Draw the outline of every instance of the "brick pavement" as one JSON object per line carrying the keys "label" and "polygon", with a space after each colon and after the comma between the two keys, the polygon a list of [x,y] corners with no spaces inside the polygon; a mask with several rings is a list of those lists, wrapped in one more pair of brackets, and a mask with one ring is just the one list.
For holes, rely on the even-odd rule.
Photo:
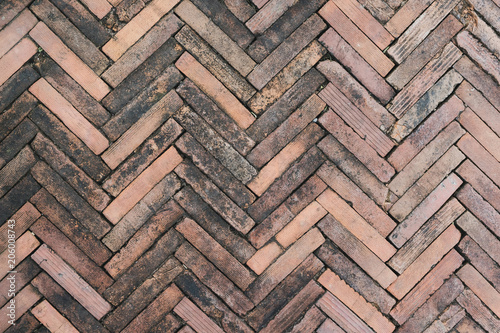
{"label": "brick pavement", "polygon": [[[301,332],[500,332],[500,0],[3,0],[0,4],[0,332]],[[10,269],[16,272],[16,326],[8,324]],[[16,233],[16,263],[9,267],[8,229]]]}

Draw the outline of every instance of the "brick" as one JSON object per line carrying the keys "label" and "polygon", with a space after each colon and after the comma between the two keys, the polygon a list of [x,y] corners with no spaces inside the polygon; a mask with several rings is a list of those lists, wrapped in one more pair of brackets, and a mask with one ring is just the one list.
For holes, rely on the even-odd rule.
{"label": "brick", "polygon": [[454,326],[460,322],[464,318],[466,314],[465,310],[460,306],[456,304],[452,304],[437,318],[427,330],[430,332],[438,332],[443,331],[441,332],[452,330]]}
{"label": "brick", "polygon": [[248,210],[251,217],[260,222],[270,214],[288,195],[311,175],[320,165],[323,161],[323,156],[319,150],[313,146],[290,168],[276,181],[273,184],[258,200],[253,203]]}
{"label": "brick", "polygon": [[441,0],[431,4],[420,17],[418,17],[400,37],[396,43],[391,46],[387,52],[400,64],[430,33],[450,12],[458,3],[458,0]]}
{"label": "brick", "polygon": [[442,208],[417,231],[400,249],[391,259],[388,264],[398,273],[402,273],[437,237],[465,211],[464,207],[460,205],[456,199],[452,199]]}
{"label": "brick", "polygon": [[302,332],[306,333],[310,333],[314,332],[325,319],[326,318],[323,314],[316,306],[312,306],[305,314],[298,324],[296,324],[291,331],[293,333],[298,333]]}
{"label": "brick", "polygon": [[40,188],[39,184],[34,180],[32,176],[28,174],[21,179],[11,190],[0,199],[0,221],[6,221],[10,217],[28,201]]}
{"label": "brick", "polygon": [[[28,231],[21,235],[16,235],[15,252],[15,260],[10,259],[9,255],[10,251],[4,250],[0,255],[2,262],[0,265],[0,279],[4,278],[10,271],[14,271],[16,267],[38,247],[40,243],[37,239],[32,233]],[[14,265],[14,269],[12,269],[12,264]]]}
{"label": "brick", "polygon": [[183,234],[185,238],[211,261],[239,287],[244,291],[251,284],[254,279],[251,273],[228,252],[198,225],[193,220],[186,218],[181,223],[176,226],[176,229]]}
{"label": "brick", "polygon": [[500,161],[500,149],[497,147],[500,143],[500,139],[479,117],[471,110],[468,107],[464,112],[460,114],[459,120],[464,129],[468,131],[479,142],[495,159]]}
{"label": "brick", "polygon": [[121,331],[126,326],[162,292],[168,284],[170,284],[175,277],[182,272],[181,264],[174,258],[170,258],[163,263],[154,274],[147,279],[122,303],[104,320],[105,325],[113,332]]}
{"label": "brick", "polygon": [[[448,15],[410,55],[387,77],[387,81],[394,87],[397,89],[402,89],[433,57],[437,56],[438,52],[444,48],[446,44],[463,26],[453,15]],[[418,1],[414,1],[411,5],[429,4],[429,1],[422,2]],[[407,7],[405,5],[398,13],[398,14]]]}
{"label": "brick", "polygon": [[343,11],[346,16],[350,18],[353,22],[366,36],[370,38],[377,47],[382,50],[386,48],[394,39],[390,33],[362,6],[354,0],[333,0],[334,3]]}
{"label": "brick", "polygon": [[[126,274],[119,277],[112,286],[105,291],[103,295],[110,303],[117,307],[123,301],[149,277],[152,276],[156,278],[161,275],[165,268],[168,273],[166,277],[162,277],[167,284],[181,272],[176,268],[179,264],[174,261],[168,261],[167,259],[183,241],[182,236],[176,230],[171,229],[166,233],[144,254],[130,267]],[[157,268],[159,268],[158,275],[153,275]]]}
{"label": "brick", "polygon": [[0,170],[0,197],[2,196],[23,177],[36,162],[36,160],[32,150],[26,145],[15,157]]}
{"label": "brick", "polygon": [[110,91],[110,88],[85,64],[66,46],[63,43],[44,23],[40,22],[30,31],[30,35],[49,55],[57,63],[94,98],[99,101]]}
{"label": "brick", "polygon": [[81,250],[49,221],[44,216],[30,227],[30,230],[48,246],[52,249],[65,261],[74,268],[76,272],[90,284],[98,292],[102,292],[114,282],[109,275],[108,275]]}
{"label": "brick", "polygon": [[486,48],[467,31],[461,31],[457,36],[457,44],[466,51],[469,57],[476,61],[485,71],[495,78],[496,82],[500,82],[500,70],[498,69],[500,66],[500,61]]}
{"label": "brick", "polygon": [[396,303],[394,299],[382,288],[377,284],[375,284],[371,277],[367,275],[364,271],[353,262],[336,246],[329,241],[319,248],[317,255],[324,263],[353,289],[369,302],[376,305],[376,306],[382,313],[387,314]]}
{"label": "brick", "polygon": [[[475,28],[468,28],[468,31],[481,41],[497,58],[500,54],[500,40],[494,31],[492,27],[491,27],[484,21],[480,17],[476,17],[477,22]],[[497,4],[498,6],[498,1]]]}
{"label": "brick", "polygon": [[[484,221],[493,221],[498,213],[494,213],[492,206],[500,212],[500,204],[499,200],[500,196],[500,191],[486,175],[469,160],[467,160],[457,169],[457,173],[479,193],[475,194],[471,190],[464,188],[463,192],[460,196],[460,200],[463,200],[471,211],[478,216]],[[491,206],[487,204],[482,202],[480,196],[484,197]],[[490,222],[490,227],[495,224]]]}
{"label": "brick", "polygon": [[500,263],[500,248],[498,239],[478,220],[469,212],[465,212],[456,222],[458,226],[466,232],[468,236],[469,236],[480,245],[483,250],[488,253],[489,256],[498,263]]}
{"label": "brick", "polygon": [[110,3],[114,5],[116,9],[116,13],[120,21],[128,23],[137,13],[145,7],[145,2],[141,0],[111,0]]}
{"label": "brick", "polygon": [[46,327],[52,332],[61,332],[76,333],[79,331],[65,318],[48,302],[44,300],[31,310],[31,313]]}
{"label": "brick", "polygon": [[100,238],[110,230],[110,226],[106,220],[100,216],[98,212],[91,207],[86,201],[51,168],[44,162],[40,161],[32,168],[31,173],[35,179],[67,209],[77,219],[83,223],[88,230],[98,238]]}
{"label": "brick", "polygon": [[49,110],[42,106],[38,106],[30,113],[29,117],[44,133],[51,140],[66,154],[84,171],[93,179],[96,181],[102,180],[110,171],[103,161],[94,154],[80,139],[64,126],[64,124],[55,117]]}
{"label": "brick", "polygon": [[396,279],[396,275],[374,254],[358,239],[351,234],[343,225],[330,215],[328,215],[319,222],[318,226],[325,234],[329,238],[350,257],[369,275],[375,280],[384,288],[388,287]]}
{"label": "brick", "polygon": [[262,90],[255,94],[248,103],[250,109],[257,114],[261,114],[281,96],[307,72],[313,65],[317,63],[326,52],[325,48],[320,45],[317,41],[312,41],[309,45],[304,48],[299,54],[262,88]]}
{"label": "brick", "polygon": [[[29,202],[25,203],[15,214],[10,217],[11,220],[15,220],[16,223],[13,229],[17,235],[22,235],[41,215],[39,211]],[[7,249],[8,241],[8,223],[4,223],[0,228],[0,253]]]}
{"label": "brick", "polygon": [[135,123],[116,141],[101,155],[102,158],[111,169],[114,169],[122,162],[148,137],[175,112],[183,105],[182,101],[178,95],[173,91],[170,91],[148,111]]}
{"label": "brick", "polygon": [[0,110],[2,111],[21,95],[29,86],[37,80],[40,76],[31,66],[25,65],[18,70],[13,76],[8,79],[5,83],[0,86],[0,92],[2,95],[2,99],[0,102]]}
{"label": "brick", "polygon": [[251,148],[256,144],[245,132],[245,131],[236,124],[229,115],[220,108],[189,79],[185,79],[177,88],[176,90],[183,99],[187,101],[191,108],[199,115],[223,138],[235,148],[241,155],[246,155]]}
{"label": "brick", "polygon": [[51,278],[46,273],[42,272],[32,281],[32,285],[36,287],[38,291],[42,294],[44,298],[54,305],[55,309],[65,316],[78,330],[86,330],[90,329],[94,332],[108,332],[85,308],[68,293]]}
{"label": "brick", "polygon": [[106,263],[105,268],[110,275],[115,278],[128,269],[156,240],[163,233],[169,229],[180,217],[183,211],[174,201],[169,201],[161,207],[145,224],[141,226],[138,230],[125,246]]}
{"label": "brick", "polygon": [[[306,47],[317,34],[327,26],[324,23],[317,15],[314,14],[299,27],[278,47],[264,60],[258,65],[254,69],[247,77],[248,81],[258,89],[261,89],[277,74],[305,47]],[[281,0],[273,0],[275,2]]]}
{"label": "brick", "polygon": [[459,60],[462,54],[460,50],[452,43],[448,43],[443,49],[437,58],[430,60],[424,68],[398,93],[392,101],[392,104],[388,110],[399,118],[407,111],[431,88],[433,84],[437,82],[456,61]]}
{"label": "brick", "polygon": [[[170,64],[182,54],[183,49],[173,38],[169,38],[166,42],[159,46],[157,50],[135,68],[128,76],[124,76],[118,85],[102,100],[102,104],[112,113],[116,113],[143,90],[148,84],[155,80],[155,78],[165,71]],[[111,72],[108,79],[111,85]],[[117,76],[120,72],[118,70]]]}
{"label": "brick", "polygon": [[95,44],[99,47],[105,44],[111,37],[111,35],[82,4],[75,0],[53,0],[52,3],[58,7],[79,30],[83,33]]}
{"label": "brick", "polygon": [[[20,317],[24,314],[35,304],[40,300],[41,296],[38,292],[32,285],[28,285],[19,292],[16,292],[15,305],[16,306],[15,310],[16,318]],[[2,332],[12,327],[7,320],[3,320],[0,325],[0,329]],[[6,317],[10,312],[6,304],[0,311],[0,315]],[[16,325],[18,324],[18,321],[15,321]]]}
{"label": "brick", "polygon": [[403,272],[393,284],[386,289],[397,298],[402,299],[431,268],[434,265],[450,250],[460,241],[460,232],[452,225],[451,225]]}
{"label": "brick", "polygon": [[405,166],[402,170],[389,184],[389,188],[398,195],[403,195],[410,186],[419,178],[420,178],[431,165],[446,152],[450,146],[462,136],[465,132],[456,121],[451,123],[439,134],[423,149],[416,155],[410,163]]}
{"label": "brick", "polygon": [[289,166],[313,145],[323,136],[324,132],[320,127],[315,124],[311,124],[298,135],[285,147],[264,167],[260,171],[247,186],[256,194],[260,196],[268,189],[270,185],[286,171]]}
{"label": "brick", "polygon": [[314,68],[312,68],[284,94],[263,114],[247,129],[247,133],[257,142],[263,140],[285,121],[289,115],[293,112],[315,92],[324,81],[324,77]]}
{"label": "brick", "polygon": [[477,89],[481,92],[484,96],[496,109],[500,109],[500,97],[498,97],[500,94],[500,88],[497,82],[481,69],[474,64],[468,57],[464,56],[454,65],[455,69],[468,81]]}
{"label": "brick", "polygon": [[431,0],[420,1],[416,0],[410,0],[400,8],[400,10],[395,13],[385,25],[385,28],[395,37],[399,37],[413,21],[419,17],[420,15],[432,2]]}
{"label": "brick", "polygon": [[162,317],[173,309],[178,306],[179,302],[183,299],[183,295],[177,286],[172,285],[166,289],[142,312],[121,332],[130,332],[147,331],[158,323]]}
{"label": "brick", "polygon": [[387,204],[391,204],[391,200],[393,196],[388,188],[381,182],[350,152],[336,140],[333,136],[329,135],[317,145],[339,169],[343,172],[371,198],[378,204],[386,208]]}
{"label": "brick", "polygon": [[227,35],[216,25],[201,11],[189,1],[185,0],[175,9],[175,13],[192,28],[216,50],[226,61],[242,75],[244,76],[248,75],[255,65],[255,62],[244,52],[242,48]]}
{"label": "brick", "polygon": [[176,147],[191,158],[195,166],[208,176],[213,183],[217,186],[232,200],[238,205],[243,208],[247,208],[250,204],[254,202],[256,198],[254,194],[233,176],[235,175],[230,172],[197,142],[190,134],[186,133],[176,142]]}
{"label": "brick", "polygon": [[478,11],[498,32],[500,29],[500,22],[498,19],[500,11],[500,8],[498,7],[498,3],[494,0],[496,2],[496,6],[492,1],[488,1],[482,2],[476,0],[472,0],[471,3],[476,11]]}
{"label": "brick", "polygon": [[294,218],[295,214],[292,213],[285,204],[281,204],[278,208],[274,210],[271,214],[254,228],[248,235],[250,242],[257,248],[261,248],[270,239],[277,233],[288,223]]}
{"label": "brick", "polygon": [[296,215],[308,205],[320,194],[328,187],[320,178],[315,175],[313,175],[290,196],[285,202],[285,204],[292,213]]}
{"label": "brick", "polygon": [[111,4],[108,1],[104,0],[83,0],[82,2],[88,7],[91,12],[97,16],[97,18],[101,19],[107,15],[108,13],[112,8]]}
{"label": "brick", "polygon": [[38,0],[33,3],[30,8],[67,46],[74,52],[77,54],[80,59],[99,75],[103,72],[108,65],[109,59],[88,39],[51,3],[45,0]]}
{"label": "brick", "polygon": [[383,77],[387,75],[394,65],[390,59],[386,57],[382,51],[351,21],[349,19],[334,2],[330,1],[326,5],[322,7],[319,13],[348,43],[352,45],[355,50]]}
{"label": "brick", "polygon": [[193,31],[190,27],[186,26],[181,29],[175,36],[176,40],[206,68],[213,75],[233,93],[236,97],[245,102],[249,100],[255,93],[255,89],[236,71],[216,53],[211,48],[206,42]]}
{"label": "brick", "polygon": [[413,332],[422,331],[438,317],[460,294],[464,290],[464,286],[456,276],[452,275],[452,277],[445,282],[427,301],[425,304],[420,307],[408,321],[406,321],[404,325],[399,328],[403,331]]}
{"label": "brick", "polygon": [[494,158],[491,154],[482,147],[479,142],[475,139],[468,133],[462,138],[458,141],[457,145],[462,152],[469,158],[498,186],[500,186],[500,170],[499,166],[500,162]]}
{"label": "brick", "polygon": [[294,4],[294,1],[288,0],[266,0],[262,1],[254,1],[260,10],[249,20],[247,21],[246,25],[254,34],[258,35],[262,33],[268,29],[281,15],[286,12],[288,8]]}
{"label": "brick", "polygon": [[172,9],[179,1],[177,0],[170,0],[166,2],[157,0],[149,4],[142,10],[109,41],[103,46],[103,52],[107,54],[115,62],[152,27],[159,21],[161,17]]}
{"label": "brick", "polygon": [[317,198],[317,201],[339,222],[351,233],[367,246],[368,248],[384,262],[388,260],[397,250],[389,243],[372,227],[352,208],[337,194],[331,190],[327,190]]}
{"label": "brick", "polygon": [[[0,140],[5,139],[8,135],[15,127],[21,123],[26,116],[37,104],[37,100],[28,92],[24,92],[20,97],[16,99],[9,109],[4,111],[0,116]],[[0,167],[3,166],[0,162]]]}
{"label": "brick", "polygon": [[310,281],[277,315],[261,332],[272,332],[283,331],[293,323],[308,306],[312,303],[323,293],[323,289],[314,281]]}
{"label": "brick", "polygon": [[6,54],[17,42],[35,26],[38,21],[34,15],[27,9],[25,9],[0,32],[0,58]]}
{"label": "brick", "polygon": [[161,215],[161,211],[158,211],[161,206],[170,199],[177,190],[181,187],[180,180],[173,174],[169,174],[156,184],[149,193],[146,194],[120,221],[103,239],[105,245],[116,253],[138,229],[151,217],[157,212]]}
{"label": "brick", "polygon": [[60,230],[69,238],[88,256],[99,265],[104,264],[111,256],[110,251],[85,227],[70,214],[43,188],[30,199],[31,203]]}
{"label": "brick", "polygon": [[182,74],[173,66],[169,66],[152,82],[139,94],[109,120],[102,128],[102,129],[110,140],[114,141],[119,138],[122,134],[136,122],[152,107],[166,95],[169,91],[175,87],[182,78]]}
{"label": "brick", "polygon": [[98,320],[111,310],[111,306],[77,274],[64,261],[45,245],[42,245],[31,257],[36,262],[58,283],[64,288]]}
{"label": "brick", "polygon": [[222,218],[197,194],[189,187],[185,187],[175,195],[175,199],[184,209],[192,217],[219,243],[239,261],[244,264],[255,252],[255,249],[246,240],[246,239],[236,234],[229,224]]}
{"label": "brick", "polygon": [[216,317],[219,325],[226,331],[232,331],[240,333],[251,333],[252,331],[245,323],[245,322],[236,315],[205,286],[195,277],[190,273],[186,272],[179,276],[175,281],[176,285],[191,299],[210,317],[215,319]]}
{"label": "brick", "polygon": [[[175,15],[171,14],[161,19],[139,42],[134,45],[127,51],[111,66],[103,73],[102,78],[113,87],[117,87],[122,82],[137,68],[166,42],[183,24]],[[180,52],[180,46],[175,44],[175,51]]]}
{"label": "brick", "polygon": [[0,29],[1,29],[6,25],[22,11],[29,3],[29,1],[25,0],[19,1],[15,1],[9,0],[11,1],[4,1],[0,7],[0,15],[1,19],[0,20]]}
{"label": "brick", "polygon": [[150,332],[153,333],[158,333],[172,331],[177,331],[181,326],[182,325],[180,320],[175,317],[172,313],[170,313],[164,317],[157,325],[152,328]]}
{"label": "brick", "polygon": [[196,250],[195,248],[188,243],[184,243],[175,253],[176,258],[178,259],[199,278],[201,282],[211,289],[214,293],[223,299],[233,311],[240,315],[244,315],[255,306],[236,286]]}
{"label": "brick", "polygon": [[317,67],[327,78],[331,82],[360,110],[382,131],[387,131],[393,124],[396,118],[390,113],[371,96],[364,86],[359,83],[338,63],[334,61],[326,60],[319,63]]}
{"label": "brick", "polygon": [[22,66],[26,62],[37,52],[37,48],[35,44],[28,38],[24,38],[1,58],[0,59],[0,72],[2,73],[0,76],[0,85],[4,84],[11,76],[19,70]]}
{"label": "brick", "polygon": [[265,270],[275,259],[281,255],[282,251],[280,246],[275,242],[271,242],[266,245],[258,250],[247,262],[246,264],[258,275],[262,274]]}
{"label": "brick", "polygon": [[336,139],[350,151],[357,158],[382,182],[388,182],[393,176],[395,172],[391,165],[378,155],[376,151],[358,135],[337,115],[331,110],[331,109],[318,120],[328,131],[334,135]]}
{"label": "brick", "polygon": [[464,109],[464,105],[457,97],[453,96],[438,109],[430,115],[428,119],[409,135],[405,141],[394,150],[388,160],[394,167],[397,171],[401,171],[437,134],[460,114]]}
{"label": "brick", "polygon": [[241,21],[246,21],[255,13],[255,9],[246,1],[248,0],[224,0],[224,3],[231,12]]}
{"label": "brick", "polygon": [[497,111],[480,92],[471,85],[468,81],[464,81],[456,90],[456,95],[466,103],[486,124],[498,135],[500,135],[500,116]]}
{"label": "brick", "polygon": [[338,89],[334,85],[330,83],[318,94],[332,109],[340,117],[374,149],[376,150],[379,155],[384,156],[393,148],[394,144],[390,139],[371,122],[369,118],[362,113],[357,107],[353,105],[347,97]]}
{"label": "brick", "polygon": [[390,135],[394,139],[399,142],[407,136],[430,114],[454,91],[455,87],[463,81],[463,79],[461,75],[453,69],[451,69],[432,87],[395,123]]}
{"label": "brick", "polygon": [[396,9],[399,7],[400,0],[396,0],[394,4],[392,0],[387,1],[379,0],[360,0],[359,3],[365,8],[382,23],[387,22],[394,14],[393,8]]}
{"label": "brick", "polygon": [[322,323],[322,325],[315,331],[318,333],[340,333],[345,332],[343,329],[338,326],[335,322],[328,318]]}
{"label": "brick", "polygon": [[488,332],[492,332],[497,331],[500,327],[500,321],[489,311],[487,307],[483,305],[478,297],[470,290],[466,289],[461,295],[456,298],[458,302],[472,317],[476,321]]}
{"label": "brick", "polygon": [[[325,45],[330,53],[344,66],[349,69],[354,76],[373,94],[384,104],[387,104],[395,94],[395,92],[376,71],[356,52],[352,46],[348,43],[332,28],[330,28],[320,37],[319,41]],[[323,64],[327,61],[319,63]]]}
{"label": "brick", "polygon": [[322,269],[323,265],[312,253],[299,265],[261,302],[248,315],[248,323],[256,330],[260,330],[286,305],[290,296],[295,295],[310,282],[313,277]]}
{"label": "brick", "polygon": [[130,184],[119,194],[103,212],[103,213],[111,222],[115,224],[138,202],[164,177],[178,165],[182,161],[182,157],[177,152],[175,148],[171,147],[159,157]]}
{"label": "brick", "polygon": [[193,327],[196,331],[201,332],[206,332],[223,333],[224,331],[211,320],[211,319],[186,297],[184,297],[175,307],[173,311],[183,319],[189,326]]}
{"label": "brick", "polygon": [[131,154],[129,158],[116,169],[113,174],[108,177],[102,186],[106,191],[114,196],[118,196],[119,193],[143,171],[148,167],[150,163],[156,159],[182,132],[182,127],[176,123],[173,119],[169,119],[147,140],[142,145],[137,151]]}
{"label": "brick", "polygon": [[499,276],[500,269],[499,265],[493,261],[489,255],[473,240],[469,236],[465,236],[459,244],[458,247],[465,258],[469,260],[470,264],[471,264],[498,290],[500,286],[500,274]]}
{"label": "brick", "polygon": [[482,333],[486,332],[473,320],[469,318],[471,317],[465,317],[464,319],[460,321],[460,322],[455,328],[457,332],[462,333],[468,333],[475,332]]}
{"label": "brick", "polygon": [[393,324],[380,313],[374,306],[370,304],[360,295],[349,286],[338,276],[330,270],[326,270],[318,279],[318,282],[322,285],[364,321],[377,332],[382,331],[392,332],[395,328]]}
{"label": "brick", "polygon": [[40,326],[40,322],[29,312],[28,312],[21,316],[20,316],[18,320],[16,320],[16,326],[10,325],[11,326],[4,331],[7,333],[13,333],[28,332],[33,331],[38,327]]}
{"label": "brick", "polygon": [[331,318],[344,330],[348,332],[373,332],[370,328],[345,305],[337,298],[332,294],[330,292],[326,292],[324,295],[316,304],[327,316]]}
{"label": "brick", "polygon": [[318,247],[325,241],[318,229],[314,228],[304,235],[270,266],[250,285],[247,294],[254,303],[258,303],[264,299],[275,286],[287,276]]}

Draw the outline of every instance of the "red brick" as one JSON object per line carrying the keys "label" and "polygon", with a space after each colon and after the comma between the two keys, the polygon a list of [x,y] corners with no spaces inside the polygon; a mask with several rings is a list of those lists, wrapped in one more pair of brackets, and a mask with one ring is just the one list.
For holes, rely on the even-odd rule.
{"label": "red brick", "polygon": [[250,242],[257,248],[261,248],[270,239],[277,233],[288,223],[294,218],[295,214],[292,213],[285,204],[282,204],[272,213],[264,220],[255,227],[248,235]]}
{"label": "red brick", "polygon": [[112,7],[108,1],[104,0],[82,0],[82,1],[88,8],[92,13],[96,15],[98,19],[102,19],[112,8]]}
{"label": "red brick", "polygon": [[437,212],[440,208],[454,193],[461,185],[463,183],[461,179],[453,173],[445,179],[413,210],[403,222],[396,227],[389,237],[392,243],[396,245],[399,249],[412,236],[413,236],[422,225]]}
{"label": "red brick", "polygon": [[460,333],[485,333],[485,332],[481,327],[481,326],[477,324],[474,320],[470,319],[470,317],[466,317],[456,325],[455,330]]}
{"label": "red brick", "polygon": [[[25,258],[16,268],[15,280],[15,284],[16,290],[20,290],[27,285],[31,283],[32,279],[36,277],[41,271],[40,267],[30,258]],[[0,290],[3,290],[4,292],[0,297],[0,307],[4,306],[11,298],[12,300],[12,295],[9,291],[11,284],[10,274],[0,281]]]}
{"label": "red brick", "polygon": [[29,170],[36,162],[35,157],[32,150],[27,146],[26,146],[15,157],[0,170],[0,197],[7,193]]}
{"label": "red brick", "polygon": [[31,257],[36,262],[57,282],[64,288],[98,320],[111,310],[111,306],[93,289],[69,266],[57,255],[45,245],[42,245]]}
{"label": "red brick", "polygon": [[0,58],[4,56],[19,40],[33,28],[38,21],[36,17],[26,8],[22,13],[9,23],[7,27],[0,31]]}
{"label": "red brick", "polygon": [[198,332],[206,332],[223,333],[224,331],[218,326],[202,311],[194,304],[188,298],[184,297],[175,307],[173,311],[183,319],[188,325],[192,327]]}
{"label": "red brick", "polygon": [[[487,307],[482,304],[480,299],[470,290],[466,289],[457,299],[458,303],[471,315],[473,319],[479,323],[487,332],[494,332],[500,330],[500,322],[490,311]],[[477,330],[473,331],[477,333]]]}
{"label": "red brick", "polygon": [[[35,288],[31,284],[16,293],[15,304],[16,308],[15,310],[17,319],[19,318],[31,308],[35,304],[40,300],[41,296]],[[11,327],[7,320],[0,321],[0,331],[4,331]],[[8,305],[5,305],[0,311],[0,315],[5,319],[10,312],[7,308]]]}
{"label": "red brick", "polygon": [[494,287],[498,290],[500,289],[500,266],[495,262],[492,259],[477,243],[468,236],[465,236],[459,244],[458,247],[464,256]]}
{"label": "red brick", "polygon": [[246,264],[258,275],[265,271],[265,270],[282,252],[281,247],[275,242],[271,242],[266,245],[260,249],[248,260]]}
{"label": "red brick", "polygon": [[285,204],[288,208],[292,214],[297,214],[308,205],[320,194],[328,187],[317,175],[313,175],[285,201]]}
{"label": "red brick", "polygon": [[[21,235],[16,235],[15,241],[15,259],[12,260],[9,256],[11,248],[4,250],[0,255],[0,280],[7,275],[9,271],[15,271],[15,267],[17,266],[41,244],[38,240],[31,232],[28,231]],[[14,265],[13,269],[11,265]]]}
{"label": "red brick", "polygon": [[395,37],[399,37],[414,20],[418,18],[421,13],[432,3],[432,0],[427,0],[423,1],[419,0],[409,0],[404,6],[400,8],[390,20],[385,24],[385,28]]}
{"label": "red brick", "polygon": [[448,252],[459,242],[461,235],[454,225],[451,225],[404,271],[404,273],[399,276],[395,282],[386,289],[397,298],[402,299],[434,265],[438,263],[444,255]]}
{"label": "red brick", "polygon": [[298,324],[296,324],[290,332],[293,333],[313,333],[318,327],[326,318],[324,314],[315,306],[312,306],[305,314]]}
{"label": "red brick", "polygon": [[432,332],[443,331],[448,331],[452,330],[455,326],[457,324],[465,317],[466,311],[459,305],[455,304],[451,304],[447,309],[443,311],[427,330]]}
{"label": "red brick", "polygon": [[345,332],[343,329],[338,326],[335,322],[328,318],[322,323],[322,325],[315,331],[318,333],[341,333]]}
{"label": "red brick", "polygon": [[0,85],[4,84],[15,72],[19,70],[22,66],[26,62],[37,52],[37,48],[35,44],[28,38],[24,38],[15,46],[2,57],[0,59]]}
{"label": "red brick", "polygon": [[463,127],[491,154],[498,161],[500,161],[500,138],[478,117],[471,109],[467,108],[465,111],[460,114],[459,120]]}
{"label": "red brick", "polygon": [[5,1],[1,4],[0,9],[0,30],[21,12],[28,5],[30,1],[26,0],[17,1],[15,0],[14,1],[10,0],[11,1]]}
{"label": "red brick", "polygon": [[31,313],[48,329],[52,332],[59,332],[78,333],[78,330],[65,318],[48,302],[44,300],[31,310]]}
{"label": "red brick", "polygon": [[261,8],[251,19],[247,21],[246,26],[255,34],[261,34],[268,28],[290,7],[294,4],[294,0],[273,0],[268,2],[267,0],[258,0],[253,2],[259,7],[257,8]]}
{"label": "red brick", "polygon": [[[13,215],[9,218],[16,221],[14,230],[17,235],[22,235],[41,215],[39,211],[29,202],[27,202]],[[0,253],[7,249],[8,241],[8,223],[4,223],[0,228]]]}

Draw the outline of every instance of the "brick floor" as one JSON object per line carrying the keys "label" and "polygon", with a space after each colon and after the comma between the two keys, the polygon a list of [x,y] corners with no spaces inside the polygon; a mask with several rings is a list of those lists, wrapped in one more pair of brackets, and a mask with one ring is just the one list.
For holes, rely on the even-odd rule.
{"label": "brick floor", "polygon": [[[322,333],[345,332],[500,332],[500,0],[2,0],[0,8],[0,332],[217,332]],[[11,276],[16,275],[15,326],[9,324]],[[9,261],[14,231],[16,243],[15,261]]]}

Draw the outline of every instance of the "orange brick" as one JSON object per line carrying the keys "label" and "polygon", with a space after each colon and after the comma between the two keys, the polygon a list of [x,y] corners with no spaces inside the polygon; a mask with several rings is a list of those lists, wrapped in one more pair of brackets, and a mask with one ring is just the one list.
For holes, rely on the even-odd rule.
{"label": "orange brick", "polygon": [[396,249],[388,242],[372,227],[352,208],[334,192],[328,189],[316,199],[328,212],[348,230],[361,241],[375,254],[384,262],[388,260],[396,253]]}
{"label": "orange brick", "polygon": [[108,42],[102,47],[103,52],[107,54],[113,61],[117,61],[127,49],[140,39],[160,18],[174,7],[180,0],[155,0],[150,3],[128,23]]}
{"label": "orange brick", "polygon": [[112,7],[108,1],[104,0],[82,0],[82,1],[93,14],[97,16],[98,19],[102,19],[112,8]]}
{"label": "orange brick", "polygon": [[108,141],[104,135],[102,134],[86,119],[62,96],[48,83],[45,79],[41,78],[30,87],[29,91],[43,103],[77,136],[96,154],[102,153],[108,146]]}
{"label": "orange brick", "polygon": [[304,153],[323,136],[324,131],[320,127],[315,124],[310,124],[307,128],[294,138],[295,139],[285,147],[264,167],[260,171],[247,186],[256,194],[260,196],[266,191],[273,182],[285,172],[292,163]]}
{"label": "orange brick", "polygon": [[[16,224],[14,228],[16,235],[22,235],[41,215],[39,211],[29,202],[25,203],[10,219],[15,220]],[[4,223],[0,228],[0,253],[7,249],[8,241],[8,223]]]}
{"label": "orange brick", "polygon": [[30,311],[50,332],[57,333],[78,333],[79,331],[64,317],[46,300],[44,300]]}
{"label": "orange brick", "polygon": [[377,332],[391,332],[395,329],[394,325],[377,310],[374,306],[369,303],[360,295],[342,280],[334,273],[328,269],[319,277],[318,282],[321,284],[355,313]]}
{"label": "orange brick", "polygon": [[[15,302],[15,312],[17,318],[21,318],[23,314],[31,308],[42,296],[38,293],[37,289],[30,284],[23,288],[20,292],[16,293]],[[10,304],[6,304],[0,311],[0,316],[5,319],[0,322],[0,331],[4,332],[6,330],[11,326],[6,319],[8,313],[10,313],[9,309],[6,307]]]}
{"label": "orange brick", "polygon": [[270,243],[261,248],[248,260],[246,264],[258,275],[265,271],[270,264],[282,253],[280,246],[275,242],[270,242]]}
{"label": "orange brick", "polygon": [[189,326],[193,327],[195,331],[199,332],[203,332],[224,333],[224,331],[218,326],[198,307],[187,298],[185,296],[175,307],[173,311],[183,319]]}
{"label": "orange brick", "polygon": [[425,274],[431,269],[433,265],[437,264],[445,254],[449,251],[459,242],[461,235],[457,228],[453,225],[451,225],[406,269],[404,273],[399,276],[387,289],[392,294],[398,299],[402,299]]}
{"label": "orange brick", "polygon": [[107,84],[103,81],[66,46],[64,44],[43,22],[39,22],[30,32],[30,36],[35,40],[37,44],[41,46],[48,55],[57,63],[94,98],[99,101],[109,93],[110,89]]}
{"label": "orange brick", "polygon": [[500,317],[500,293],[492,286],[488,282],[474,267],[468,264],[463,267],[457,272],[457,276],[474,292],[497,317]]}
{"label": "orange brick", "polygon": [[229,92],[216,78],[193,57],[188,53],[186,51],[176,63],[176,67],[187,76],[205,92],[210,97],[215,100],[218,106],[232,118],[241,128],[246,129],[256,120],[247,109],[238,101],[236,97]]}
{"label": "orange brick", "polygon": [[36,262],[60,285],[67,291],[98,320],[100,319],[111,310],[111,305],[108,303],[86,282],[68,265],[64,261],[45,245],[42,245],[31,257]]}
{"label": "orange brick", "polygon": [[11,21],[7,27],[0,31],[0,58],[4,56],[19,40],[33,28],[38,21],[36,17],[26,8],[21,14],[12,21]]}
{"label": "orange brick", "polygon": [[485,147],[488,152],[495,157],[497,161],[500,161],[500,138],[478,117],[471,109],[467,108],[464,112],[460,114],[459,120],[463,127],[484,147]]}
{"label": "orange brick", "polygon": [[333,1],[329,1],[319,12],[320,15],[346,40],[379,74],[385,77],[394,66],[391,60],[364,34],[349,19],[337,6]]}
{"label": "orange brick", "polygon": [[[17,235],[15,246],[15,259],[11,260],[9,257],[9,249],[4,250],[0,255],[0,280],[7,275],[9,271],[13,271],[17,265],[21,263],[24,259],[40,245],[40,243],[36,237],[29,231],[28,231],[21,235],[22,236]],[[13,263],[14,268],[10,267]]]}
{"label": "orange brick", "polygon": [[289,7],[293,5],[297,1],[291,0],[274,0],[268,1],[257,0],[259,1],[254,1],[259,8],[261,8],[251,19],[246,22],[246,26],[255,34],[261,34],[275,22]]}
{"label": "orange brick", "polygon": [[15,46],[8,52],[4,56],[0,58],[0,86],[6,81],[27,61],[37,52],[37,48],[35,44],[28,38],[24,38]]}
{"label": "orange brick", "polygon": [[178,165],[182,160],[182,158],[174,147],[171,147],[161,155],[128,186],[120,193],[102,213],[113,223],[116,224],[125,214],[131,210],[134,205],[138,202],[162,179]]}

